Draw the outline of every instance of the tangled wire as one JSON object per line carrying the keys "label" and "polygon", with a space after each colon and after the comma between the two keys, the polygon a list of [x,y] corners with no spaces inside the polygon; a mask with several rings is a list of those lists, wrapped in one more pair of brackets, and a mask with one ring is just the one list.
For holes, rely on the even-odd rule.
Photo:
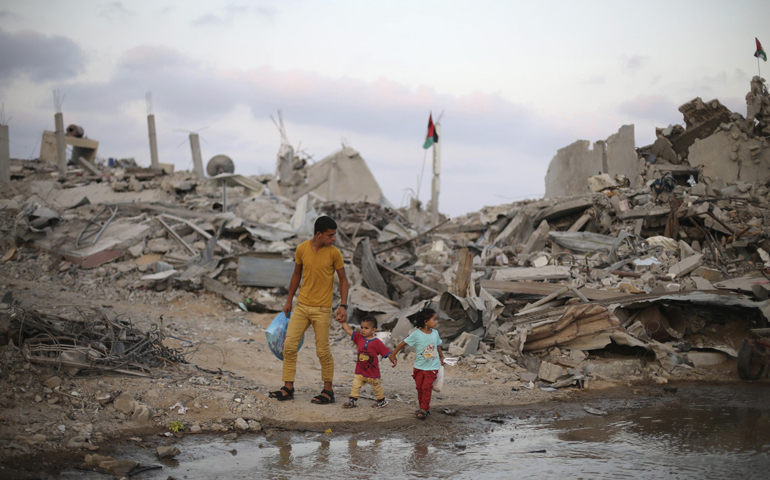
{"label": "tangled wire", "polygon": [[165,336],[157,323],[153,324],[150,330],[145,332],[134,326],[130,320],[116,316],[111,319],[101,308],[85,306],[70,306],[63,312],[44,311],[38,308],[23,308],[15,305],[5,312],[10,320],[9,337],[18,345],[27,361],[35,363],[77,368],[86,371],[108,371],[149,377],[153,369],[168,365],[186,364],[189,350],[166,347],[163,343]]}

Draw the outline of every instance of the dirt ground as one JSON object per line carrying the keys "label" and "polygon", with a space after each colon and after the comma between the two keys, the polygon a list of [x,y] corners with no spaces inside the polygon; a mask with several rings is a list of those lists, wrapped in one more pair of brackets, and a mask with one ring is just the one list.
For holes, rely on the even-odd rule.
{"label": "dirt ground", "polygon": [[[215,295],[205,292],[130,290],[130,274],[118,275],[118,265],[106,266],[100,271],[83,271],[76,267],[66,268],[43,252],[23,248],[15,259],[0,265],[0,295],[10,290],[22,306],[75,304],[96,306],[128,316],[140,329],[148,329],[163,316],[162,325],[169,347],[191,346],[190,363],[221,373],[213,374],[190,368],[167,367],[151,379],[111,374],[72,375],[49,366],[26,363],[13,344],[0,347],[0,476],[53,463],[81,459],[87,454],[109,452],[115,444],[170,433],[169,424],[179,420],[185,427],[175,435],[194,433],[229,435],[304,429],[357,431],[376,423],[382,428],[396,431],[414,427],[448,433],[452,417],[441,413],[443,409],[483,410],[550,402],[579,402],[591,395],[617,388],[642,392],[653,386],[658,391],[669,381],[737,381],[734,360],[708,369],[677,368],[670,374],[650,363],[614,379],[596,374],[583,389],[571,388],[550,392],[528,387],[520,378],[524,368],[507,366],[491,352],[486,363],[462,362],[447,368],[443,392],[433,394],[432,415],[424,424],[415,419],[416,394],[411,376],[413,355],[400,358],[396,369],[387,360],[381,366],[383,383],[389,403],[385,408],[370,408],[374,398],[368,386],[363,389],[358,409],[343,409],[354,373],[355,346],[337,325],[331,334],[334,359],[336,404],[316,405],[309,402],[322,388],[312,329],[307,334],[299,356],[295,400],[280,402],[267,398],[268,392],[281,387],[281,364],[268,349],[264,332],[274,315],[244,312]],[[137,403],[148,407],[151,414],[146,422],[121,412],[103,398],[115,398],[121,393],[129,393]],[[629,357],[607,355],[603,358],[591,356],[588,361],[606,365]],[[54,390],[43,385],[54,376],[62,379],[61,385]],[[238,418],[247,421],[249,429],[236,427]],[[189,410],[181,414],[179,405]]]}

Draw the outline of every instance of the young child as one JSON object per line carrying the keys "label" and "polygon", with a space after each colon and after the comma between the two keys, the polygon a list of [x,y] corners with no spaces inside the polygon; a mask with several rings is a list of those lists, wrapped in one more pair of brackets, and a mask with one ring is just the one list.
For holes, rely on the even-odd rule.
{"label": "young child", "polygon": [[343,408],[352,408],[357,406],[359,391],[367,383],[371,386],[378,400],[371,407],[380,408],[389,404],[385,398],[381,382],[378,355],[391,360],[395,367],[396,363],[390,351],[381,340],[375,337],[378,324],[376,318],[372,316],[366,316],[360,320],[361,333],[354,331],[346,321],[341,323],[343,329],[350,335],[352,340],[357,345],[357,360],[354,378],[348,403],[343,404]]}
{"label": "young child", "polygon": [[417,418],[423,420],[430,414],[430,402],[433,388],[440,366],[444,364],[444,358],[443,353],[439,347],[442,341],[435,327],[437,327],[438,323],[436,312],[430,308],[420,309],[415,318],[415,322],[419,329],[413,332],[391,353],[390,357],[394,367],[397,363],[396,355],[407,345],[414,346],[417,353],[415,360],[413,374],[417,390],[420,409],[416,413]]}

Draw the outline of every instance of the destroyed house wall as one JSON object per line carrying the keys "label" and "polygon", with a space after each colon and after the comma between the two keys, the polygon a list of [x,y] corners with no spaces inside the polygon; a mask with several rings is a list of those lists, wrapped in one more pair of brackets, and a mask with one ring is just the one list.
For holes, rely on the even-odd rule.
{"label": "destroyed house wall", "polygon": [[[378,204],[382,203],[383,197],[382,192],[376,180],[359,152],[349,147],[344,147],[343,149],[330,155],[308,168],[307,185],[320,185],[312,191],[319,196],[329,201],[354,202],[368,202]],[[332,179],[330,168],[336,162],[336,178]],[[335,184],[334,188],[330,188],[331,183]]]}
{"label": "destroyed house wall", "polygon": [[550,163],[545,179],[545,198],[552,198],[591,193],[586,178],[602,173],[613,175],[625,175],[630,181],[632,186],[638,185],[641,178],[639,172],[639,163],[635,148],[634,125],[623,125],[616,134],[611,135],[606,141],[596,141],[591,149],[590,141],[580,140],[559,150]]}

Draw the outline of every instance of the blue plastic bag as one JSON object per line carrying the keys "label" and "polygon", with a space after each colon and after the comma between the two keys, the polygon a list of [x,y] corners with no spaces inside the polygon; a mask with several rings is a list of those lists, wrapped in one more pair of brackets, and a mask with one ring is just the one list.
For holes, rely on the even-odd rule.
{"label": "blue plastic bag", "polygon": [[[284,312],[280,312],[275,318],[265,332],[270,351],[280,360],[284,361],[284,345],[289,321],[289,317],[286,316]],[[297,350],[299,351],[304,342],[304,334],[299,343]]]}

